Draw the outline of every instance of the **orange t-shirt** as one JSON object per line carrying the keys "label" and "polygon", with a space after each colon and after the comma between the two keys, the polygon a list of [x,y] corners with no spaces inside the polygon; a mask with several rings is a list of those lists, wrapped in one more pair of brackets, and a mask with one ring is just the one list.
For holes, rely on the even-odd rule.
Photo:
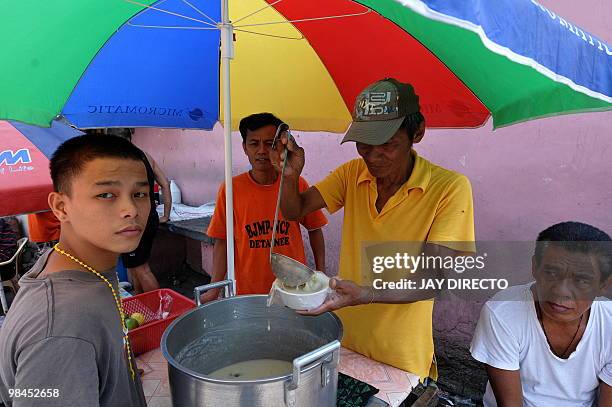
{"label": "orange t-shirt", "polygon": [[29,237],[30,241],[42,243],[52,241],[59,240],[61,223],[51,211],[32,214],[28,214],[28,223]]}
{"label": "orange t-shirt", "polygon": [[[238,294],[267,294],[275,278],[271,270],[269,261],[271,237],[280,178],[272,185],[257,185],[248,172],[233,177],[235,253],[235,275]],[[305,263],[304,246],[300,229],[300,223],[310,230],[316,230],[328,223],[322,211],[318,210],[306,216],[298,222],[285,220],[280,212],[274,251]],[[226,239],[225,185],[222,184],[218,192],[214,214],[207,231],[208,236],[219,239]],[[299,185],[300,192],[309,188],[308,183],[300,176]]]}

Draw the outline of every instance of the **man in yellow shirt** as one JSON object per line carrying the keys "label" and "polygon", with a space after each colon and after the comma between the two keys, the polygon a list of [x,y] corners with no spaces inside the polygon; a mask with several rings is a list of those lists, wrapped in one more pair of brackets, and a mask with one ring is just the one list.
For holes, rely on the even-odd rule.
{"label": "man in yellow shirt", "polygon": [[[281,209],[286,219],[296,219],[325,206],[331,214],[344,207],[343,235],[341,248],[338,279],[332,279],[330,283],[337,293],[317,309],[309,312],[313,314],[336,310],[344,325],[343,345],[366,356],[411,372],[421,377],[436,376],[432,330],[433,292],[420,290],[373,289],[372,284],[372,270],[363,266],[368,243],[399,242],[423,242],[429,255],[452,256],[465,249],[465,243],[474,241],[473,204],[470,182],[465,176],[440,167],[417,155],[412,146],[422,140],[425,133],[425,123],[413,86],[391,79],[385,79],[370,85],[358,96],[353,113],[353,122],[342,142],[353,141],[361,158],[349,161],[337,168],[323,180],[300,194],[297,180],[305,163],[304,150],[285,135],[280,139],[289,152],[285,174]],[[280,153],[283,147],[279,147],[272,158],[276,165],[280,164]]]}

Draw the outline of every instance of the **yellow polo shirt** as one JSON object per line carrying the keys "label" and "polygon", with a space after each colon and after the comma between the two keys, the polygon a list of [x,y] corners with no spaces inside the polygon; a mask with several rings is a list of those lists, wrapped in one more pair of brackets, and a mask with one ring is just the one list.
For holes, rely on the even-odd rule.
{"label": "yellow polo shirt", "polygon": [[[344,216],[339,267],[339,277],[361,284],[371,284],[371,271],[362,267],[362,242],[402,241],[435,242],[454,249],[452,242],[470,242],[474,240],[473,202],[470,182],[465,176],[433,164],[412,151],[415,163],[411,177],[388,201],[379,214],[375,206],[377,196],[376,179],[371,175],[362,159],[356,159],[343,164],[315,186],[321,194],[331,214],[344,207]],[[376,360],[416,374],[422,378],[437,375],[433,362],[434,352],[432,329],[433,300],[404,304],[373,304],[349,307],[335,311],[344,324],[343,346]]]}

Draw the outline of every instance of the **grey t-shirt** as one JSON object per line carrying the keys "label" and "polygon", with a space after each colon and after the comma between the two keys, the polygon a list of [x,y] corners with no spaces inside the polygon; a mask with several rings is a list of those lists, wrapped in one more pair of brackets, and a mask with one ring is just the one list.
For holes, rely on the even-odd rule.
{"label": "grey t-shirt", "polygon": [[[146,406],[142,385],[134,364],[135,377],[133,381],[124,349],[120,318],[110,289],[106,283],[92,273],[76,270],[69,270],[52,273],[41,279],[37,278],[47,262],[50,251],[42,256],[30,271],[20,279],[20,289],[0,330],[0,399],[9,407],[33,406],[134,407]],[[9,389],[19,389],[19,393],[32,388],[31,394],[40,397],[9,397]],[[116,272],[112,269],[102,273],[114,286],[118,293]],[[50,390],[51,397],[40,398],[43,389]]]}

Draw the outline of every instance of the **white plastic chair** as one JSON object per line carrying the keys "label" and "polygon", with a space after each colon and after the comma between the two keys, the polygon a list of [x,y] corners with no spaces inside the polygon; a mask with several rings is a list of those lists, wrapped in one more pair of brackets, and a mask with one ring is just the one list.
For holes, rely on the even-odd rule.
{"label": "white plastic chair", "polygon": [[21,274],[21,258],[23,251],[27,244],[28,238],[25,237],[18,240],[17,245],[17,250],[13,256],[8,260],[0,263],[0,276],[2,284],[0,284],[0,300],[4,314],[8,313],[8,305],[4,291],[4,282],[10,280],[13,291],[15,294],[19,288],[17,281]]}

